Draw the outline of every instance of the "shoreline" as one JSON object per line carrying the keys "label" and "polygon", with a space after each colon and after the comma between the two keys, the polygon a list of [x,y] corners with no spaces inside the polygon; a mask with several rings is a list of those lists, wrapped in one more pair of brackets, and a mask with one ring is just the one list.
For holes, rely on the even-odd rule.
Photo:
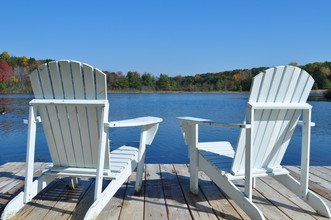
{"label": "shoreline", "polygon": [[[149,91],[129,90],[125,91],[119,90],[108,90],[107,93],[120,94],[249,94],[249,91]],[[324,89],[322,90],[311,90],[310,94],[322,94],[326,92],[327,90],[328,89]],[[19,92],[17,93],[0,93],[0,95],[24,95],[33,94],[31,93],[23,93]]]}

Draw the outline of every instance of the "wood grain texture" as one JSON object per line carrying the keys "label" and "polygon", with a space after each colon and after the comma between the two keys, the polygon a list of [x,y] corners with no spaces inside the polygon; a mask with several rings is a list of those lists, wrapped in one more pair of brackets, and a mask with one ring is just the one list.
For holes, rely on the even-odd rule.
{"label": "wood grain texture", "polygon": [[[133,195],[135,174],[131,175],[127,182],[120,189],[99,215],[98,219],[129,219],[133,216],[146,219],[248,219],[247,215],[212,182],[203,172],[199,172],[199,181],[200,194],[196,196],[190,193],[188,183],[189,176],[187,165],[181,164],[146,164],[144,189],[140,195]],[[16,217],[18,219],[82,219],[87,209],[93,203],[94,179],[84,179],[76,190],[69,190],[67,177],[56,181],[43,190],[37,197],[20,211]],[[258,179],[256,188],[253,192],[253,199],[268,219],[326,219],[316,214],[313,209],[271,177]],[[23,190],[25,163],[8,163],[0,166],[0,178],[2,186],[0,193],[0,215],[3,208],[13,195]],[[325,201],[331,209],[331,198],[327,199],[331,192],[330,184],[331,180],[331,167],[313,167],[310,173],[312,177],[310,183],[310,189],[323,197]],[[35,163],[35,175],[40,175],[41,170],[50,165],[46,163]],[[294,176],[300,172],[300,167],[288,166],[288,168]],[[243,191],[243,181],[235,181],[238,187]]]}

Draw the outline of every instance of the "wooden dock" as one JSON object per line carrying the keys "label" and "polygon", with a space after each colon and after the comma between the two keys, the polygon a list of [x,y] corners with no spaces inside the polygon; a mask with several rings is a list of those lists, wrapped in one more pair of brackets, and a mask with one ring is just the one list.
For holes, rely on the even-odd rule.
{"label": "wooden dock", "polygon": [[[200,173],[200,189],[198,195],[192,195],[189,191],[189,176],[187,164],[146,164],[145,169],[145,177],[143,189],[140,195],[134,195],[134,187],[135,173],[131,176],[115,195],[99,216],[98,219],[249,219],[246,214],[213,183],[204,173]],[[56,181],[47,188],[19,212],[15,219],[82,219],[87,209],[93,201],[94,181],[86,179],[80,181],[79,188],[70,191],[67,186],[68,180],[64,178]],[[254,191],[253,200],[262,211],[267,219],[327,219],[317,215],[314,210],[272,178],[257,179],[257,187]],[[22,191],[24,183],[24,171],[25,163],[8,163],[0,166],[0,215],[6,205],[18,192]],[[322,196],[331,209],[331,167],[323,166],[310,168],[310,189]],[[48,166],[48,163],[35,163],[35,175],[38,176],[43,168]],[[297,179],[300,168],[293,166],[288,166],[288,168]],[[244,182],[236,182],[242,188]]]}

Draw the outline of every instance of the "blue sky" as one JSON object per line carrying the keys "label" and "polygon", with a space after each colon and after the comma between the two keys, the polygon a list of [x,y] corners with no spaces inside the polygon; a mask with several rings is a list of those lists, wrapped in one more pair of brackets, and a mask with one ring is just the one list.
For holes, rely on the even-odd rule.
{"label": "blue sky", "polygon": [[179,0],[142,0],[138,1],[116,0],[101,1],[97,0],[66,1],[62,0],[52,1],[24,1],[13,0],[9,1],[1,1],[1,17],[0,52],[6,50],[11,55],[33,57],[37,59],[67,59],[76,60],[90,64],[103,70],[116,71],[121,71],[125,74],[129,71],[137,71],[142,74],[148,72],[156,76],[162,73],[172,76],[179,75],[193,75],[201,73],[266,66],[284,65],[294,61],[303,64],[319,61],[331,61],[331,1],[324,0],[312,1],[287,0],[265,1]]}

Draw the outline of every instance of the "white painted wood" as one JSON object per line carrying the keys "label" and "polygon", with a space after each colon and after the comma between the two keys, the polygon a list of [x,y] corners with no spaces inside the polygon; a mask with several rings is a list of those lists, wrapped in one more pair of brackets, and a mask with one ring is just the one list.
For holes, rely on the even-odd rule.
{"label": "white painted wood", "polygon": [[144,164],[145,156],[146,144],[147,134],[150,126],[142,126],[141,129],[140,137],[140,141],[138,157],[137,163],[138,162],[136,178],[135,185],[135,192],[140,192],[141,188],[144,170]]}
{"label": "white painted wood", "polygon": [[[51,121],[50,121],[48,109],[45,107],[38,107],[38,110],[40,114],[40,116],[43,122],[43,127],[49,149],[51,153],[51,157],[54,162],[57,163],[61,163],[59,154],[57,150],[56,145],[55,138],[52,132],[52,128]],[[35,92],[35,89],[34,91],[35,97],[42,98],[40,99],[47,98],[51,98],[51,96],[46,94],[44,91],[44,86],[42,86],[43,81],[45,81],[44,83],[48,85],[49,87],[46,86],[46,89],[50,89],[50,84],[49,79],[45,72],[48,69],[43,65],[31,74],[30,76],[31,82],[32,80],[33,89],[37,88]],[[41,75],[45,75],[42,78]],[[50,91],[47,92],[50,93]],[[38,86],[36,85],[39,84]]]}
{"label": "white painted wood", "polygon": [[21,192],[11,200],[10,201],[6,206],[3,212],[2,211],[1,219],[4,220],[8,219],[12,219],[14,218],[16,213],[22,208],[23,208],[24,204],[25,204],[23,200],[24,200],[24,194],[25,193]]}
{"label": "white painted wood", "polygon": [[[47,111],[50,124],[51,128],[43,132],[47,133],[51,133],[54,136],[55,146],[57,150],[59,156],[59,160],[60,164],[65,165],[69,162],[68,161],[67,155],[65,151],[64,145],[64,141],[62,135],[60,124],[58,117],[57,107],[50,105],[52,106],[47,106],[45,107]],[[44,97],[48,99],[54,99],[54,95],[53,88],[50,78],[48,67],[46,64],[39,66],[39,73],[41,81],[41,83],[44,93]],[[44,121],[43,117],[42,116],[42,121]]]}
{"label": "white painted wood", "polygon": [[44,98],[41,86],[40,81],[38,70],[37,68],[36,70],[35,70],[31,73],[29,77],[30,77],[31,85],[34,92],[34,96],[36,99],[40,99]]}
{"label": "white painted wood", "polygon": [[[71,181],[70,185],[74,187],[77,183],[77,177],[91,177],[96,178],[96,183],[94,196],[95,202],[86,218],[92,213],[94,217],[98,214],[137,166],[139,163],[136,184],[136,191],[140,190],[142,182],[146,144],[151,144],[158,129],[158,124],[163,120],[155,117],[144,117],[112,123],[108,123],[108,116],[109,106],[107,98],[106,75],[99,70],[86,64],[82,64],[76,61],[64,61],[51,62],[40,66],[30,74],[31,82],[35,97],[30,103],[30,110],[28,124],[26,183],[24,193],[17,196],[3,212],[13,214],[36,195],[49,183],[58,176],[69,176]],[[36,122],[42,122],[53,164],[49,169],[44,171],[40,178],[32,182],[33,178],[33,168],[35,148]],[[139,149],[125,145],[111,152],[109,148],[108,131],[109,127],[126,127],[128,126],[141,126],[141,135]],[[102,192],[102,184],[104,179],[113,180]],[[37,116],[37,110],[41,116]]]}
{"label": "white painted wood", "polygon": [[[245,194],[248,200],[251,201],[252,201],[252,192],[253,164],[253,154],[259,149],[254,149],[254,141],[253,139],[255,130],[253,126],[249,129],[246,129],[246,145],[245,164]],[[254,121],[254,113],[252,110],[251,120]]]}
{"label": "white painted wood", "polygon": [[[96,201],[101,194],[102,190],[103,175],[104,165],[105,151],[107,140],[106,141],[108,130],[106,130],[103,123],[100,123],[99,131],[100,131],[99,141],[98,148],[98,158],[97,171],[96,180],[94,197],[94,201]],[[105,107],[101,109],[101,113],[102,117],[101,116],[101,121],[106,121],[108,116],[108,106]]]}
{"label": "white painted wood", "polygon": [[97,99],[106,100],[107,100],[107,92],[106,77],[104,73],[96,68],[94,71],[95,71],[95,75],[96,89],[96,95]]}
{"label": "white painted wood", "polygon": [[91,66],[87,64],[83,64],[83,73],[84,79],[85,91],[85,95],[87,100],[95,100],[96,98],[95,81],[94,72],[94,68]]}
{"label": "white painted wood", "polygon": [[331,213],[329,209],[327,204],[317,195],[311,191],[309,190],[307,194],[303,194],[302,190],[301,183],[299,182],[290,175],[286,175],[280,175],[274,176],[274,178],[285,186],[304,201],[314,209],[315,209],[317,213],[321,215],[329,218],[331,217]]}
{"label": "white painted wood", "polygon": [[70,66],[70,62],[68,61],[62,60],[64,61],[58,61],[59,69],[61,74],[62,84],[63,82],[64,98],[67,99],[74,99],[74,93],[72,76]]}
{"label": "white painted wood", "polygon": [[156,117],[152,117],[150,116],[148,117],[140,117],[132,119],[123,120],[119,121],[112,121],[107,124],[108,127],[125,127],[138,126],[142,126],[146,125],[159,123],[162,122],[162,119]]}
{"label": "white painted wood", "polygon": [[185,141],[185,142],[188,146],[189,158],[190,163],[189,167],[190,177],[190,191],[194,194],[198,194],[198,181],[199,161],[198,156],[199,158],[198,149],[198,126],[196,122],[206,121],[205,119],[201,119],[189,117],[180,117],[176,118],[180,121],[180,125]]}
{"label": "white painted wood", "polygon": [[302,139],[301,160],[301,177],[300,182],[302,194],[306,197],[308,195],[309,177],[309,173],[310,145],[310,141],[311,133],[310,128],[311,128],[310,124],[311,120],[311,111],[306,109],[303,113],[303,122],[304,124],[302,130]]}
{"label": "white painted wood", "polygon": [[[288,66],[281,66],[266,70],[254,77],[245,117],[243,123],[230,126],[204,119],[189,117],[178,117],[185,142],[189,147],[190,166],[192,170],[190,174],[191,190],[194,194],[198,192],[196,173],[200,170],[204,172],[246,212],[253,219],[264,219],[262,213],[252,202],[252,190],[255,185],[255,177],[273,176],[298,195],[322,215],[329,216],[330,212],[328,208],[318,196],[308,190],[309,175],[310,129],[312,125],[311,118],[311,106],[306,102],[314,81],[308,73],[298,67]],[[300,182],[295,181],[289,174],[287,170],[282,167],[281,162],[299,119],[303,112],[302,148],[301,163],[302,168]],[[198,142],[198,125],[233,127],[241,128],[235,153],[230,143],[226,142]],[[244,194],[230,181],[237,179],[245,179],[245,185]]]}
{"label": "white painted wood", "polygon": [[106,100],[83,100],[65,99],[32,99],[29,104],[33,105],[48,106],[54,105],[77,106],[85,106],[87,105],[96,107],[100,107],[104,106],[109,102]]}
{"label": "white painted wood", "polygon": [[80,63],[76,61],[71,61],[70,63],[72,74],[73,83],[74,87],[74,95],[75,99],[79,99],[84,100],[85,98],[84,86],[83,81],[82,72],[81,63]]}
{"label": "white painted wood", "polygon": [[[76,159],[74,156],[74,151],[73,146],[71,141],[65,141],[67,140],[71,140],[70,129],[67,115],[67,111],[65,106],[57,106],[56,109],[58,113],[58,119],[60,124],[60,128],[62,136],[63,147],[68,159],[67,161],[68,165],[73,166],[76,164]],[[49,70],[49,72],[54,93],[54,98],[57,99],[64,99],[63,87],[61,78],[58,65],[57,66],[57,62],[51,62],[48,64]]]}
{"label": "white painted wood", "polygon": [[206,173],[209,178],[220,188],[229,196],[249,215],[251,219],[265,219],[262,213],[255,204],[248,199],[232,182],[227,179],[225,175],[220,175],[220,173],[215,166],[207,161],[203,159],[199,162],[199,166],[204,173]]}
{"label": "white painted wood", "polygon": [[31,106],[29,108],[29,117],[28,132],[26,160],[26,164],[25,181],[24,191],[26,192],[24,195],[24,203],[28,203],[32,200],[33,196],[30,192],[31,187],[32,188],[34,168],[34,154],[35,150],[36,130],[36,119],[35,121],[37,111],[35,107]]}
{"label": "white painted wood", "polygon": [[[84,110],[86,110],[87,117],[84,117],[81,122],[82,128],[91,128],[89,129],[83,129],[82,132],[83,154],[84,154],[85,164],[86,167],[94,167],[97,162],[97,157],[96,150],[92,150],[97,146],[98,138],[98,133],[96,132],[98,128],[98,124],[96,122],[96,113],[97,109],[93,107],[88,107]],[[85,90],[85,95],[87,100],[93,100],[94,103],[96,99],[95,87],[94,72],[93,67],[83,63],[83,74]],[[105,169],[109,168],[109,160],[105,160]],[[83,112],[83,109],[80,110]],[[108,150],[107,152],[106,154],[108,154]]]}
{"label": "white painted wood", "polygon": [[100,196],[98,200],[95,200],[85,215],[84,219],[87,220],[91,219],[95,219],[102,210],[107,204],[112,197],[113,197],[116,192],[131,174],[134,170],[137,165],[135,160],[131,161],[116,179],[114,182],[114,180],[109,183],[109,184]]}

